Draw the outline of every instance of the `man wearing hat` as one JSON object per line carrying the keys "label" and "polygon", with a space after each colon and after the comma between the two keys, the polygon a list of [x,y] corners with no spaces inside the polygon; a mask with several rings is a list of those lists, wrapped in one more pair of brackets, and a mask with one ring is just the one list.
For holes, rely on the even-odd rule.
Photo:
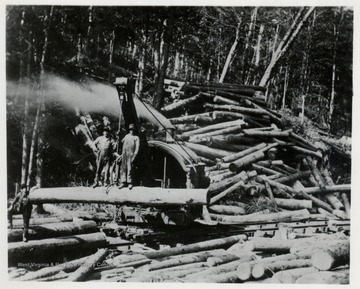
{"label": "man wearing hat", "polygon": [[125,187],[128,183],[128,188],[132,190],[133,184],[133,164],[136,157],[139,151],[140,143],[139,136],[134,135],[135,125],[130,123],[129,128],[129,132],[122,141],[123,143],[122,153],[121,176],[121,183],[119,189]]}
{"label": "man wearing hat", "polygon": [[109,185],[109,178],[111,165],[114,155],[118,157],[116,150],[116,142],[112,138],[108,127],[104,127],[103,132],[103,136],[99,136],[95,141],[94,144],[97,150],[98,155],[97,158],[97,168],[93,187],[95,188],[99,185],[99,181],[101,177],[101,173],[105,167],[105,172],[104,183]]}
{"label": "man wearing hat", "polygon": [[22,214],[23,216],[23,241],[26,242],[28,241],[28,235],[29,223],[31,215],[32,209],[32,205],[29,201],[28,197],[29,193],[25,184],[22,184],[19,191],[11,203],[10,207],[8,209],[8,216],[9,228],[12,229],[13,227],[12,221],[14,213],[15,214]]}

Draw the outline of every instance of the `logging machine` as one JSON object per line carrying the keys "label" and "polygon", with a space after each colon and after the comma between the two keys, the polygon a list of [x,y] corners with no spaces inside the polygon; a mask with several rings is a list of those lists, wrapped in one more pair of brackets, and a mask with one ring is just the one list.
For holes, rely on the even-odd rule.
{"label": "logging machine", "polygon": [[[127,129],[130,123],[135,124],[135,133],[140,137],[140,150],[135,165],[135,187],[131,190],[126,188],[118,189],[116,185],[95,188],[87,187],[55,188],[32,188],[29,195],[29,200],[33,203],[102,203],[115,204],[120,206],[119,214],[122,222],[129,222],[174,225],[186,225],[202,215],[203,206],[208,204],[208,192],[209,180],[205,175],[205,164],[200,161],[198,157],[193,151],[177,142],[172,136],[172,130],[161,123],[159,119],[140,98],[135,95],[135,79],[127,78],[117,78],[114,84],[118,93],[120,106],[119,119],[119,132],[122,117]],[[146,133],[140,124],[133,97],[139,100],[163,129],[162,141],[158,140],[147,140]]]}

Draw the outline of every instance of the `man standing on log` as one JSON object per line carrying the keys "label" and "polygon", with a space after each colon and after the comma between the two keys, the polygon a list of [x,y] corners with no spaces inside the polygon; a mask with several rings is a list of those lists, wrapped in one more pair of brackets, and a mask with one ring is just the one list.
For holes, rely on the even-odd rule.
{"label": "man standing on log", "polygon": [[133,164],[136,157],[139,151],[140,143],[139,136],[134,135],[135,125],[130,123],[129,128],[129,132],[122,141],[123,143],[122,153],[121,176],[121,183],[119,189],[125,187],[128,183],[128,188],[132,190],[133,184]]}
{"label": "man standing on log", "polygon": [[13,228],[12,221],[12,216],[15,214],[22,214],[23,216],[23,241],[26,242],[28,241],[28,233],[29,225],[32,209],[32,205],[29,201],[28,197],[29,191],[28,192],[27,187],[24,183],[21,187],[20,190],[16,195],[9,208],[8,209],[8,214],[9,228],[11,229]]}
{"label": "man standing on log", "polygon": [[116,142],[112,138],[109,131],[109,127],[105,127],[103,131],[103,136],[98,137],[94,143],[98,153],[96,174],[93,187],[94,188],[98,186],[99,182],[103,169],[105,170],[104,184],[109,185],[109,179],[111,164],[113,160],[114,155],[118,157],[120,156],[116,152]]}

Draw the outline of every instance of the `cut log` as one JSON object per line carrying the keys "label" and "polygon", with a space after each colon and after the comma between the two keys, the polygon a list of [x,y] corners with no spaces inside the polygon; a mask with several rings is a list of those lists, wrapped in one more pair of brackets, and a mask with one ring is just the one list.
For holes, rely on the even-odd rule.
{"label": "cut log", "polygon": [[310,156],[316,157],[317,158],[322,159],[323,156],[322,155],[320,152],[308,150],[298,146],[290,146],[289,149],[299,153],[304,154]]}
{"label": "cut log", "polygon": [[270,277],[275,273],[279,271],[282,271],[291,269],[308,267],[312,267],[312,263],[311,260],[305,259],[300,259],[298,260],[282,261],[270,263],[271,264],[258,264],[253,267],[252,272],[252,276],[256,279],[264,278],[266,277]]}
{"label": "cut log", "polygon": [[252,166],[253,169],[255,170],[260,174],[270,175],[274,175],[278,174],[278,172],[268,168],[258,165],[253,163]]}
{"label": "cut log", "polygon": [[212,117],[212,112],[206,112],[206,113],[190,115],[175,118],[171,118],[169,119],[172,124],[192,123],[194,123],[196,118],[199,117]]}
{"label": "cut log", "polygon": [[151,252],[144,252],[143,254],[148,258],[153,259],[157,259],[169,256],[179,255],[181,254],[197,252],[208,250],[224,248],[230,247],[232,245],[242,240],[246,240],[246,235],[237,235],[234,236],[206,241],[172,248]]}
{"label": "cut log", "polygon": [[113,186],[109,188],[103,187],[94,188],[88,187],[74,187],[52,188],[36,188],[32,189],[29,195],[29,198],[32,203],[98,203],[119,204],[123,205],[129,203],[154,205],[185,204],[191,205],[202,204],[202,205],[207,204],[207,189],[173,189],[142,187],[135,187],[130,190],[126,188],[119,189]]}
{"label": "cut log", "polygon": [[265,155],[263,151],[257,151],[235,161],[231,163],[230,163],[229,167],[230,171],[235,172],[237,172],[242,168],[259,160],[265,157]]}
{"label": "cut log", "polygon": [[176,110],[182,108],[186,107],[186,105],[190,104],[195,103],[202,99],[207,95],[203,93],[199,93],[199,94],[193,96],[189,98],[178,101],[166,106],[161,109],[163,112],[168,113]]}
{"label": "cut log", "polygon": [[244,215],[246,212],[246,210],[242,207],[226,205],[213,205],[209,207],[209,211],[210,211],[214,213],[228,215]]}
{"label": "cut log", "polygon": [[[59,223],[64,222],[71,222],[73,221],[73,217],[71,215],[67,214],[68,215],[63,215],[55,217],[43,217],[31,218],[30,221],[29,226],[32,227],[47,224]],[[14,219],[13,222],[13,228],[16,229],[23,228],[23,220],[19,219]]]}
{"label": "cut log", "polygon": [[314,267],[322,271],[327,271],[339,266],[349,264],[350,256],[350,244],[349,239],[345,241],[339,241],[337,246],[333,246],[329,248],[324,247],[312,256],[312,262]]}
{"label": "cut log", "polygon": [[304,209],[311,209],[312,207],[312,201],[310,200],[304,200],[290,199],[274,198],[276,205],[282,208],[293,210]]}
{"label": "cut log", "polygon": [[266,160],[262,161],[256,162],[257,165],[263,166],[269,168],[273,167],[271,166],[279,165],[283,165],[283,161],[281,160]]}
{"label": "cut log", "polygon": [[259,145],[252,147],[249,148],[245,150],[235,154],[232,154],[228,156],[223,157],[222,160],[224,162],[229,162],[237,160],[252,153],[257,151],[266,147],[266,144],[264,143],[260,143]]}
{"label": "cut log", "polygon": [[219,123],[217,124],[211,125],[201,128],[188,132],[182,134],[182,136],[187,137],[193,136],[196,135],[200,135],[205,133],[214,131],[222,129],[229,128],[235,126],[241,126],[245,124],[246,123],[242,120],[241,119],[233,121]]}
{"label": "cut log", "polygon": [[280,183],[284,184],[293,182],[300,179],[309,177],[311,175],[311,171],[299,171],[301,172],[294,173],[294,174],[279,178],[274,180],[275,181],[279,183]]}
{"label": "cut log", "polygon": [[205,103],[204,106],[205,108],[209,108],[213,110],[226,111],[250,114],[263,115],[268,113],[264,110],[263,109],[249,108],[239,106],[239,104],[236,105],[232,104],[219,105],[215,104]]}
{"label": "cut log", "polygon": [[349,284],[349,272],[315,272],[317,273],[313,273],[305,275],[304,275],[296,280],[295,284]]}
{"label": "cut log", "polygon": [[225,254],[225,255],[210,257],[207,259],[207,263],[209,267],[214,267],[223,264],[231,262],[237,260],[241,259],[235,255],[229,254]]}
{"label": "cut log", "polygon": [[[334,209],[338,209],[339,210],[344,209],[345,204],[342,204],[339,198],[341,198],[339,192],[333,192],[335,193],[324,194],[324,196],[323,196],[328,203],[332,205]],[[327,169],[322,172],[322,176],[324,177],[325,181],[328,186],[334,186],[335,184],[332,179],[328,170]]]}
{"label": "cut log", "polygon": [[245,181],[257,175],[255,171],[251,171],[247,173],[243,171],[234,176],[215,183],[212,183],[209,188],[209,197],[214,196],[228,188],[236,183],[240,182],[241,181]]}
{"label": "cut log", "polygon": [[235,175],[235,173],[231,172],[227,171],[229,172],[227,172],[213,176],[209,176],[209,177],[211,180],[211,182],[218,182],[227,178],[231,177]]}
{"label": "cut log", "polygon": [[58,257],[61,250],[64,253],[69,253],[79,252],[79,250],[84,251],[94,249],[105,246],[107,243],[105,235],[102,233],[93,233],[89,234],[85,234],[72,236],[53,238],[30,241],[26,243],[22,242],[8,243],[8,256],[10,264],[18,261],[25,262],[25,259],[33,261],[52,258],[54,256]]}
{"label": "cut log", "polygon": [[310,167],[312,173],[314,177],[320,188],[324,188],[325,187],[325,183],[318,169],[317,168],[316,163],[318,163],[309,156],[308,157],[307,155],[306,160]]}
{"label": "cut log", "polygon": [[76,271],[69,275],[66,281],[76,282],[77,281],[83,281],[86,277],[98,263],[101,263],[106,257],[108,253],[108,249],[99,249],[98,252],[88,258],[83,265],[80,266]]}
{"label": "cut log", "polygon": [[351,190],[351,184],[342,184],[340,185],[326,186],[323,188],[316,187],[304,188],[303,191],[308,194],[328,193],[339,192],[350,192]]}
{"label": "cut log", "polygon": [[215,160],[215,159],[224,157],[231,154],[231,152],[223,150],[216,149],[210,148],[206,146],[192,143],[188,142],[185,142],[185,145],[193,151],[198,155],[209,159]]}
{"label": "cut log", "polygon": [[235,112],[221,111],[214,111],[212,117],[213,115],[214,120],[231,119],[243,119],[246,117],[243,114]]}
{"label": "cut log", "polygon": [[193,253],[181,256],[177,258],[174,258],[167,260],[151,264],[147,267],[148,271],[153,271],[161,269],[179,266],[187,264],[195,263],[200,262],[206,262],[209,257],[213,257],[219,255],[224,255],[225,251],[223,250],[214,250],[210,251],[196,253]]}
{"label": "cut log", "polygon": [[[29,231],[29,240],[35,240],[54,237],[73,235],[91,233],[98,231],[98,227],[95,221],[77,221],[75,222],[66,222],[45,224],[32,227]],[[8,231],[8,242],[18,242],[22,241],[22,233],[23,233],[22,229],[16,229]]]}
{"label": "cut log", "polygon": [[223,191],[215,196],[211,197],[209,204],[211,205],[215,203],[230,193],[234,191],[243,186],[244,186],[244,182],[243,181],[239,181]]}
{"label": "cut log", "polygon": [[255,108],[264,110],[268,116],[269,116],[271,120],[275,122],[277,124],[281,125],[282,123],[281,119],[278,117],[273,113],[265,109],[264,109],[258,105],[254,103],[255,102],[249,100],[245,100],[245,103],[254,107]]}
{"label": "cut log", "polygon": [[273,275],[271,279],[271,283],[294,284],[298,278],[299,279],[302,276],[309,274],[318,272],[317,268],[311,267],[304,267],[306,268],[301,268],[291,269],[283,271],[278,272]]}
{"label": "cut log", "polygon": [[224,136],[226,142],[231,143],[240,144],[249,145],[253,146],[259,144],[259,139],[250,137],[247,137],[242,134],[231,134],[233,135],[228,135]]}
{"label": "cut log", "polygon": [[189,141],[192,142],[196,141],[196,140],[205,138],[227,134],[236,133],[240,132],[242,129],[242,125],[236,125],[230,127],[217,130],[201,134],[194,135],[189,138]]}
{"label": "cut log", "polygon": [[69,274],[64,272],[65,271],[61,271],[55,275],[48,277],[38,279],[35,281],[42,282],[47,282],[61,280],[68,278]]}
{"label": "cut log", "polygon": [[141,254],[122,254],[120,255],[115,257],[109,260],[109,263],[115,266],[118,266],[134,262],[142,260],[148,260],[148,258]]}
{"label": "cut log", "polygon": [[237,101],[232,100],[221,96],[215,96],[213,100],[214,103],[226,104],[231,105],[237,105],[237,106],[241,104]]}
{"label": "cut log", "polygon": [[236,270],[237,275],[240,280],[245,281],[249,280],[252,276],[252,270],[256,264],[270,264],[275,262],[286,261],[294,260],[298,258],[296,255],[290,254],[286,254],[284,255],[280,255],[278,256],[265,258],[252,261],[241,264],[239,264]]}
{"label": "cut log", "polygon": [[290,132],[288,131],[262,131],[248,130],[244,130],[243,133],[248,136],[259,137],[288,137]]}
{"label": "cut log", "polygon": [[224,136],[212,136],[214,137],[205,138],[205,145],[206,145],[213,148],[221,149],[234,152],[238,152],[243,151],[249,148],[249,146],[236,144],[232,144],[227,142],[223,140],[224,138]]}
{"label": "cut log", "polygon": [[[199,129],[199,127],[198,125],[193,123],[188,123],[190,124],[179,124],[174,126],[175,128],[175,133],[183,134],[194,130]],[[188,139],[181,136],[180,139]]]}
{"label": "cut log", "polygon": [[302,210],[283,212],[263,214],[252,214],[240,216],[232,216],[220,215],[210,214],[213,219],[223,223],[242,224],[248,223],[265,222],[278,222],[293,221],[297,221],[309,219],[310,213],[305,209]]}
{"label": "cut log", "polygon": [[266,191],[270,200],[274,202],[275,199],[271,188],[268,182],[266,181],[264,182],[266,190]]}
{"label": "cut log", "polygon": [[64,270],[66,272],[71,272],[79,268],[88,258],[89,257],[82,257],[82,258],[67,262],[55,266],[49,267],[45,267],[39,270],[30,272],[23,276],[17,279],[19,281],[30,281],[38,279],[44,278],[55,275]]}

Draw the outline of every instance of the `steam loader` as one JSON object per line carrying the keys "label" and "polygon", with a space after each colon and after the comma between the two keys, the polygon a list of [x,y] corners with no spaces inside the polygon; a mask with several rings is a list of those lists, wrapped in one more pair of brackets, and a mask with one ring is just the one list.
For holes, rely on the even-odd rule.
{"label": "steam loader", "polygon": [[140,139],[140,150],[135,163],[135,186],[131,191],[127,188],[118,189],[114,184],[107,187],[75,187],[41,188],[33,187],[29,194],[29,201],[33,204],[56,203],[86,203],[113,204],[119,206],[119,214],[122,222],[139,222],[172,225],[187,225],[202,215],[202,207],[208,204],[208,192],[209,180],[205,175],[205,165],[193,151],[177,142],[172,137],[173,127],[164,127],[165,141],[155,140],[147,140],[144,130],[142,130],[134,102],[134,95],[135,79],[117,78],[114,84],[118,92],[120,105],[119,122],[119,129],[122,117],[127,129],[130,123],[135,124],[135,133]]}

